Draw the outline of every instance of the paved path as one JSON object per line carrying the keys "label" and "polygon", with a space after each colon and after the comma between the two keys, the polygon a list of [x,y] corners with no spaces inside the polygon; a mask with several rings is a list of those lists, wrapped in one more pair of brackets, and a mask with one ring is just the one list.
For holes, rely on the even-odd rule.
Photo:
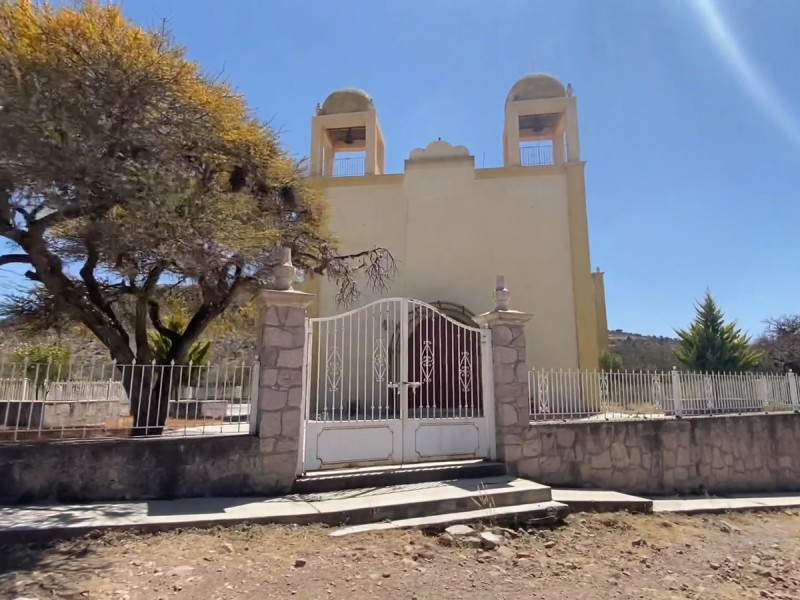
{"label": "paved path", "polygon": [[800,507],[800,494],[796,493],[757,496],[759,495],[749,495],[732,498],[691,498],[657,499],[653,501],[653,512],[660,513],[681,513],[685,514],[704,513],[714,513],[734,511],[767,510],[787,509]]}
{"label": "paved path", "polygon": [[480,500],[482,496],[495,492],[517,494],[524,492],[550,497],[549,488],[526,480],[507,477],[499,477],[483,480],[458,480],[447,482],[431,482],[306,494],[297,494],[274,498],[195,498],[130,502],[109,502],[67,505],[0,506],[0,538],[17,535],[56,534],[78,535],[96,530],[125,529],[156,530],[169,528],[233,524],[247,522],[307,524],[317,522],[336,524],[359,518],[363,521],[374,515],[392,514],[394,518],[404,517],[406,510],[424,504],[445,506],[459,500]]}
{"label": "paved path", "polygon": [[[197,527],[248,522],[306,524],[316,522],[342,522],[335,519],[352,511],[379,510],[387,507],[438,499],[445,501],[455,495],[469,495],[475,491],[443,482],[436,482],[315,494],[293,495],[276,498],[199,498],[138,502],[114,502],[68,505],[10,506],[0,507],[0,540],[20,536],[80,535],[98,530],[124,529],[159,530],[180,527]],[[605,491],[553,489],[552,494],[554,501],[572,505],[573,510],[640,510],[643,503],[651,504],[655,513],[706,513],[751,510],[770,510],[800,507],[800,494],[789,494],[716,498],[649,499]]]}

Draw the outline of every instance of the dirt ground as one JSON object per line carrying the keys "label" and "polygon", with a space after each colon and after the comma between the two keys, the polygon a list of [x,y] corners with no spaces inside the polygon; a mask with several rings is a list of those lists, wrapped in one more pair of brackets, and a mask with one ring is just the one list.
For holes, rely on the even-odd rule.
{"label": "dirt ground", "polygon": [[796,511],[704,517],[576,514],[562,526],[548,530],[493,530],[506,535],[506,542],[494,549],[470,548],[469,537],[459,537],[453,546],[446,536],[398,531],[333,538],[321,527],[254,526],[200,531],[182,531],[149,535],[119,534],[42,546],[0,547],[0,598],[19,599],[71,598],[80,599],[257,599],[271,598],[377,600],[474,598],[479,599],[697,599],[800,598],[800,516]]}

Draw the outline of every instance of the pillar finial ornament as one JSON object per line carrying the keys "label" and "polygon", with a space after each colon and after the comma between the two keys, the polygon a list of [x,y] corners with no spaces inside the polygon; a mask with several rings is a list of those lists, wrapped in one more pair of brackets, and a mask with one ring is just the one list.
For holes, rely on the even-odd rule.
{"label": "pillar finial ornament", "polygon": [[496,281],[496,287],[493,296],[495,303],[495,311],[509,311],[510,296],[510,292],[505,285],[505,279],[503,275],[498,275]]}
{"label": "pillar finial ornament", "polygon": [[292,264],[291,247],[281,247],[279,250],[279,264],[273,269],[274,283],[274,289],[284,291],[292,290],[292,286],[297,270]]}

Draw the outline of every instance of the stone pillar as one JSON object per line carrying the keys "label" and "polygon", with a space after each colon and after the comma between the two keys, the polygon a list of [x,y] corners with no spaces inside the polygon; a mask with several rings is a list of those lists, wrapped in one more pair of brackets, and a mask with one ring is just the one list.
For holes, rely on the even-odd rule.
{"label": "stone pillar", "polygon": [[265,455],[276,492],[287,491],[292,487],[298,471],[303,427],[302,408],[305,381],[306,335],[306,310],[313,299],[313,295],[291,290],[291,284],[294,272],[288,252],[284,252],[283,264],[275,269],[275,286],[285,289],[263,290],[260,295],[259,326],[257,349],[260,367],[256,432],[260,439],[261,453]]}
{"label": "stone pillar", "polygon": [[530,404],[526,350],[525,324],[531,319],[532,315],[509,309],[510,292],[506,289],[503,276],[498,276],[496,289],[494,294],[495,310],[476,317],[476,321],[483,327],[491,330],[493,378],[495,410],[495,435],[498,460],[506,463],[510,473],[516,474],[518,462],[522,455],[523,432],[530,426]]}

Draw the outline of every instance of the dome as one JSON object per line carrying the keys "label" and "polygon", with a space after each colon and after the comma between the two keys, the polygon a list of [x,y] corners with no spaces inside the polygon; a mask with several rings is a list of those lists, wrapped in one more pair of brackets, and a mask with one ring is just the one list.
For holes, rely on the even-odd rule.
{"label": "dome", "polygon": [[367,111],[373,109],[373,103],[371,97],[364,91],[357,89],[342,89],[332,93],[326,98],[321,107],[319,114],[327,115]]}
{"label": "dome", "polygon": [[507,97],[506,102],[552,98],[566,97],[567,93],[564,85],[557,79],[550,75],[538,73],[525,76],[516,82],[511,89]]}

